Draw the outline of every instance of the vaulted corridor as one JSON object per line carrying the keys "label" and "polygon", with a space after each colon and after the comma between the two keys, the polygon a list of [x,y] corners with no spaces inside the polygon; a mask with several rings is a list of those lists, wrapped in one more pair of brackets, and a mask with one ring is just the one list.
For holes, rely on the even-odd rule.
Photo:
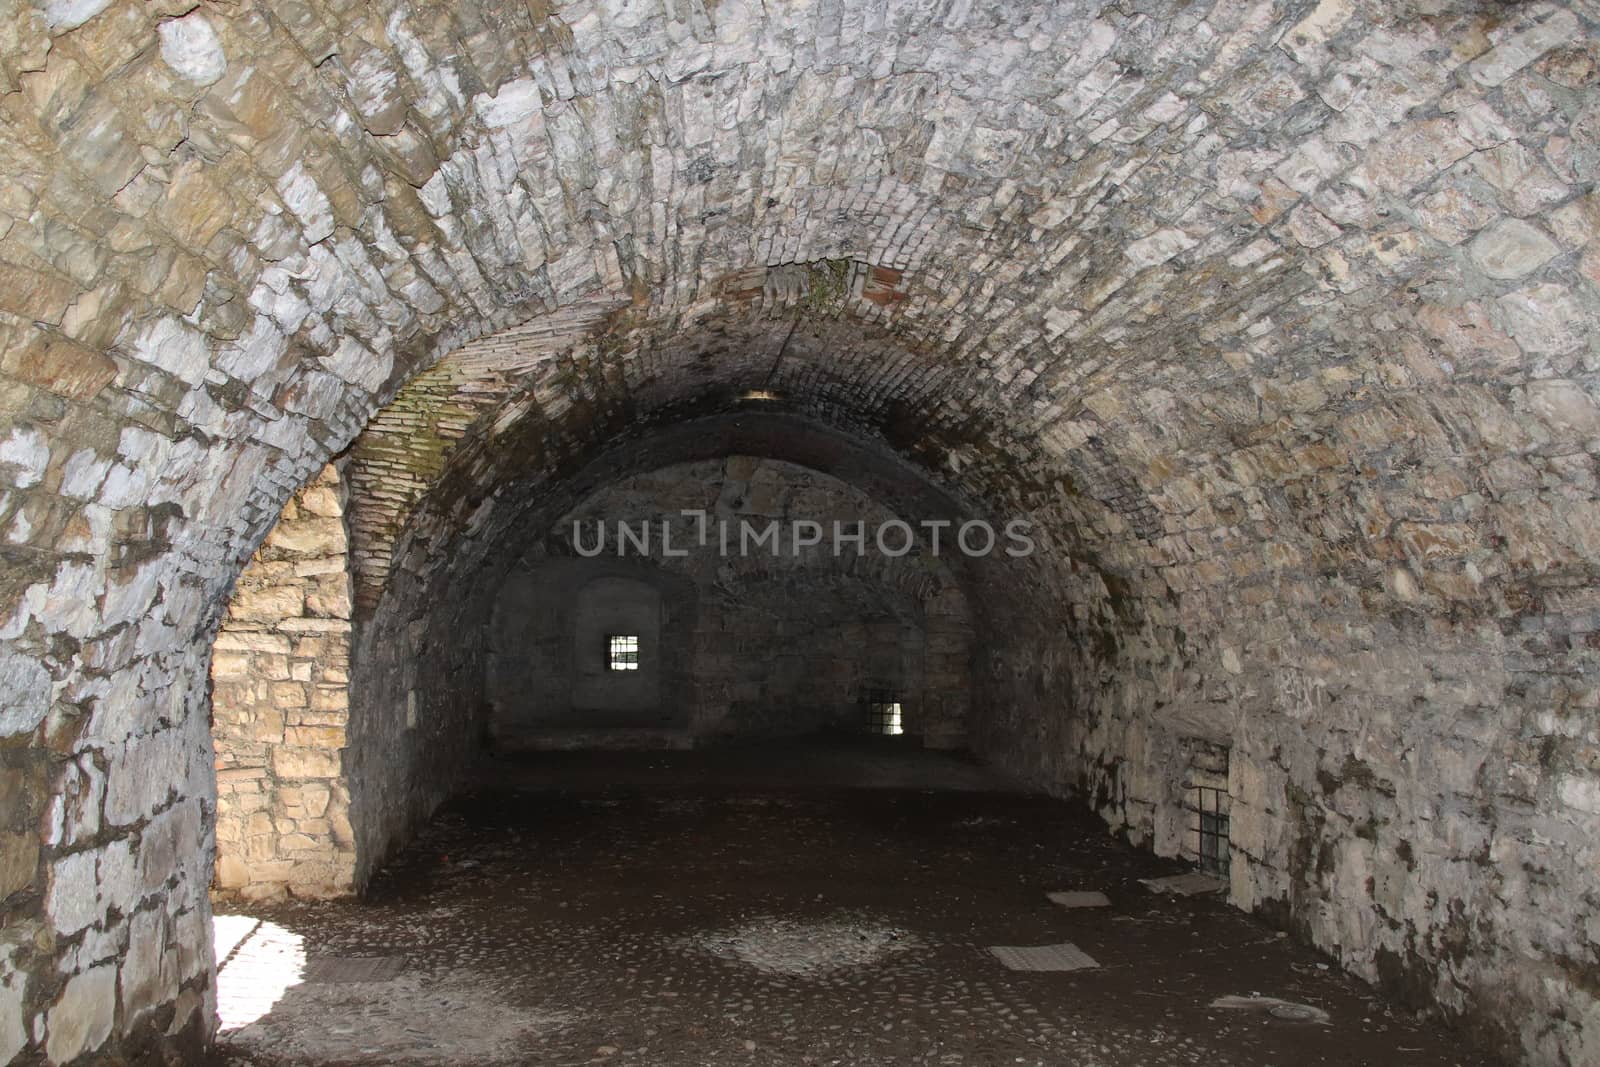
{"label": "vaulted corridor", "polygon": [[[522,967],[494,1022],[529,1029],[558,1062],[654,1047],[681,1062],[813,1045],[823,1063],[1083,1061],[1206,1055],[1218,1063],[1310,1059],[1323,1028],[1211,1009],[1212,997],[1284,990],[1325,1009],[1357,1057],[1587,1067],[1600,1063],[1600,5],[1575,0],[0,0],[0,1065],[206,1065],[228,1044],[215,948],[395,950],[440,1048],[456,1041],[440,967]],[[754,782],[709,778],[681,812],[647,790],[607,808],[548,791],[497,793],[483,770],[557,758],[722,761],[725,753],[804,752],[824,739],[903,746],[908,787],[935,765],[1000,776],[1025,794],[820,793],[792,808],[735,803]],[[908,933],[903,949],[804,988],[675,942],[761,920],[766,891],[798,940],[858,913]],[[1102,980],[1008,972],[986,948],[1067,944],[1101,962]],[[1131,887],[1133,871],[1202,877],[1215,896],[1174,903]],[[791,823],[829,858],[842,903],[781,849]],[[901,1036],[922,1020],[940,1042],[881,1045],[864,1023],[877,997]],[[374,906],[405,920],[392,946],[352,932]],[[646,963],[682,978],[685,996],[643,998]],[[1111,897],[1091,917],[1042,896],[1081,889]],[[644,911],[619,872],[637,869],[666,899]],[[287,1003],[337,986],[341,955]],[[250,915],[273,916],[284,942],[250,941]],[[505,899],[518,871],[545,896]],[[472,929],[469,904],[509,925]],[[480,865],[439,862],[436,839]],[[586,1016],[557,985],[598,998]],[[1187,954],[1214,931],[1219,957]]]}

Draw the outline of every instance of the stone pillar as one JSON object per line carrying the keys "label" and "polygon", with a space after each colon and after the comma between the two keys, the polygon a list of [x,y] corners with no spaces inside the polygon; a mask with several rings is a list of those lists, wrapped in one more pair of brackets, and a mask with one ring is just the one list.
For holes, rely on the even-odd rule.
{"label": "stone pillar", "polygon": [[216,891],[246,899],[337,896],[354,892],[355,851],[343,757],[346,741],[351,602],[344,485],[331,464],[287,503],[280,520],[242,574],[215,645],[212,663],[214,730],[218,784]]}

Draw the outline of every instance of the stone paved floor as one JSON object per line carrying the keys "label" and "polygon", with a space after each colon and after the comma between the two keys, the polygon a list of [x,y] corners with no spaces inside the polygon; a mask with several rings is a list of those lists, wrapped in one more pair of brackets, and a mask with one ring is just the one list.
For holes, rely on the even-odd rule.
{"label": "stone paved floor", "polygon": [[[1112,842],[1073,805],[1016,790],[948,757],[830,757],[817,763],[681,753],[550,759],[499,768],[480,790],[455,802],[377,880],[367,901],[279,905],[227,923],[234,946],[221,978],[225,1062],[233,1065],[608,1064],[666,1067],[925,1064],[1156,1067],[1160,1065],[1486,1065],[1494,1062],[1436,1027],[1416,1023],[1305,951],[1217,900],[1154,897],[1137,880],[1183,869]],[[1074,942],[1102,967],[1068,974],[1008,972],[985,947]],[[1329,1026],[1208,1007],[1217,997],[1259,994],[1325,1009]],[[1070,911],[1046,901],[1047,890],[1104,889],[1110,908]],[[364,982],[359,972],[386,964],[338,962],[364,958],[399,961],[398,974]],[[919,764],[936,790],[905,789]]]}

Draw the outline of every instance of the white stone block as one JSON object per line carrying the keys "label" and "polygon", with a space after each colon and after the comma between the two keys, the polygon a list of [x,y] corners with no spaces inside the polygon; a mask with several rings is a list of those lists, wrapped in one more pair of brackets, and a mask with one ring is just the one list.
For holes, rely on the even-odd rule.
{"label": "white stone block", "polygon": [[277,183],[277,189],[290,211],[303,226],[305,239],[308,244],[315,244],[332,235],[334,228],[331,204],[312,177],[298,161]]}
{"label": "white stone block", "polygon": [[27,975],[14,969],[12,963],[12,950],[8,947],[0,951],[0,1064],[10,1063],[27,1043],[27,1033],[23,1011],[27,980]]}
{"label": "white stone block", "polygon": [[209,367],[209,351],[204,336],[176,317],[167,316],[150,323],[133,342],[131,355],[136,359],[157,367],[193,386],[201,384]]}
{"label": "white stone block", "polygon": [[1196,242],[1182,231],[1174,228],[1166,228],[1157,231],[1144,238],[1129,244],[1124,253],[1137,269],[1142,270],[1165,262],[1181,252],[1195,246]]}
{"label": "white stone block", "polygon": [[45,21],[50,30],[62,32],[73,29],[84,24],[110,6],[111,0],[50,0],[44,5]]}
{"label": "white stone block", "polygon": [[1555,429],[1571,431],[1584,436],[1600,435],[1600,408],[1581,383],[1566,379],[1544,379],[1530,382],[1526,388],[1527,406],[1539,418]]}
{"label": "white stone block", "polygon": [[1506,219],[1477,236],[1471,247],[1472,256],[1480,268],[1493,279],[1512,280],[1526,276],[1560,254],[1560,249],[1544,232],[1519,219]]}
{"label": "white stone block", "polygon": [[474,98],[473,102],[484,124],[492,128],[503,128],[514,124],[541,110],[543,105],[537,85],[530,79],[521,79],[502,84],[494,95],[481,94]]}
{"label": "white stone block", "polygon": [[121,966],[121,996],[125,1029],[147,1012],[175,997],[178,989],[177,956],[168,936],[168,922],[165,912],[158,909],[138,913],[129,921],[129,947]]}
{"label": "white stone block", "polygon": [[43,434],[31,427],[20,426],[12,428],[9,434],[0,444],[0,466],[10,466],[12,483],[18,489],[31,487],[40,480],[49,462],[50,454],[48,443]]}
{"label": "white stone block", "polygon": [[161,59],[181,76],[199,85],[209,85],[221,78],[227,67],[227,59],[217,34],[207,19],[197,10],[183,17],[162,23],[159,29]]}
{"label": "white stone block", "polygon": [[64,1064],[74,1060],[80,1053],[100,1047],[110,1035],[115,1011],[116,969],[115,965],[103,965],[90,968],[69,980],[61,996],[49,1010],[47,1019],[48,1035],[46,1050],[51,1064]]}
{"label": "white stone block", "polygon": [[60,934],[71,935],[99,919],[97,864],[99,852],[91,850],[71,854],[58,859],[52,864],[46,898],[46,910]]}
{"label": "white stone block", "polygon": [[1562,778],[1558,784],[1558,794],[1562,802],[1569,807],[1590,814],[1600,814],[1600,779],[1583,776],[1569,775]]}
{"label": "white stone block", "polygon": [[6,650],[0,650],[0,737],[32,732],[42,721],[50,709],[52,691],[52,680],[45,668],[32,658]]}
{"label": "white stone block", "polygon": [[183,736],[178,730],[166,730],[157,734],[132,738],[117,748],[113,757],[106,793],[105,820],[113,825],[127,825],[149,815],[164,803],[172,789],[188,785],[186,756],[183,750]]}

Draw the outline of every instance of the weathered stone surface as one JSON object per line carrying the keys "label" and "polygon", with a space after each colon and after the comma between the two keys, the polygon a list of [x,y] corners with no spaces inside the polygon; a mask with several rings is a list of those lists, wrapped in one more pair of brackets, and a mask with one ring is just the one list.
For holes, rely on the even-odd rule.
{"label": "weathered stone surface", "polygon": [[39,663],[7,650],[0,650],[0,737],[29,732],[36,728],[48,713],[51,699],[51,680],[47,671]]}
{"label": "weathered stone surface", "polygon": [[70,978],[60,996],[49,1009],[47,1017],[48,1036],[45,1048],[51,1064],[64,1064],[73,1060],[82,1052],[100,1047],[110,1035],[116,1008],[116,984],[117,968],[113,963],[91,967]]}
{"label": "weathered stone surface", "polygon": [[77,287],[68,279],[30,265],[14,265],[0,261],[0,309],[24,317],[51,324],[60,324]]}
{"label": "weathered stone surface", "polygon": [[14,373],[22,379],[74,400],[87,400],[113,381],[118,373],[115,362],[102,353],[56,334],[42,334],[18,356]]}
{"label": "weathered stone surface", "polygon": [[1585,344],[1592,330],[1592,315],[1563,287],[1548,283],[1541,283],[1507,294],[1498,301],[1507,332],[1529,355],[1561,355],[1573,352]]}
{"label": "weathered stone surface", "polygon": [[[343,480],[329,465],[286,505],[276,527],[241,576],[212,657],[218,790],[216,889],[250,899],[272,899],[287,893],[321,899],[355,891],[353,843],[333,837],[325,821],[330,812],[343,816],[348,800],[341,752],[346,744],[348,657],[349,582],[344,560]],[[343,626],[328,637],[307,637],[295,624],[309,621]],[[276,862],[292,853],[302,862]]]}
{"label": "weathered stone surface", "polygon": [[51,867],[47,904],[47,913],[53,918],[57,932],[71,934],[94,922],[98,916],[98,878],[97,873],[98,853],[94,851],[82,851],[56,860]]}
{"label": "weathered stone surface", "polygon": [[342,521],[337,518],[323,518],[308,516],[289,523],[281,523],[274,529],[267,542],[269,547],[302,556],[324,558],[344,553],[345,535]]}
{"label": "weathered stone surface", "polygon": [[220,79],[227,69],[227,58],[217,34],[203,13],[197,10],[178,18],[163,22],[159,29],[161,59],[182,77],[198,85],[209,85]]}
{"label": "weathered stone surface", "polygon": [[1590,438],[1600,435],[1600,409],[1591,393],[1579,382],[1560,379],[1547,379],[1528,383],[1527,394],[1529,409],[1557,432],[1567,432]]}
{"label": "weathered stone surface", "polygon": [[121,1013],[124,1029],[131,1029],[142,1015],[173,1000],[177,996],[179,979],[176,949],[170,942],[169,920],[162,910],[148,910],[135,915],[129,922],[129,948],[120,965],[119,976]]}
{"label": "weathered stone surface", "polygon": [[[1054,787],[1100,798],[1110,823],[1166,852],[1182,851],[1181,788],[1170,773],[1194,734],[1231,747],[1230,786],[1251,844],[1235,858],[1234,900],[1277,916],[1362,975],[1430,993],[1448,1013],[1496,1002],[1492,1039],[1539,1064],[1596,1060],[1594,990],[1556,977],[1593,952],[1578,884],[1594,870],[1580,817],[1557,787],[1593,746],[1595,491],[1587,409],[1553,380],[1592,390],[1600,265],[1587,203],[1597,159],[1593,4],[1431,5],[1424,16],[1379,5],[846,4],[565,6],[427,3],[205,7],[228,66],[206,92],[161,60],[159,19],[189,16],[183,7],[49,0],[0,30],[0,160],[0,535],[8,539],[0,640],[44,675],[0,663],[0,718],[29,774],[64,757],[104,761],[108,816],[63,827],[39,868],[135,835],[145,819],[212,790],[203,647],[238,571],[291,496],[397,390],[363,459],[381,478],[352,518],[358,615],[392,592],[445,604],[445,561],[508,518],[495,494],[507,477],[555,484],[613,438],[764,388],[809,417],[892,444],[968,500],[1034,517],[1048,550],[1013,587],[1016,609],[984,616],[973,738],[990,757]],[[69,944],[29,958],[31,997],[47,997],[78,964]],[[393,656],[467,670],[421,631],[395,620]],[[350,641],[351,619],[291,619],[261,639]],[[469,709],[423,704],[416,735],[436,745]],[[15,896],[4,922],[49,921],[47,884]],[[189,869],[153,895],[177,918],[206,872]],[[373,796],[413,820],[433,793],[425,783]],[[40,324],[119,368],[70,349],[35,360]],[[1460,952],[1459,915],[1498,917]],[[48,1029],[49,1004],[30,1000],[26,1029]]]}
{"label": "weathered stone surface", "polygon": [[38,874],[39,842],[33,834],[25,832],[0,832],[0,900],[12,893],[32,886]]}
{"label": "weathered stone surface", "polygon": [[1472,245],[1472,252],[1480,267],[1492,278],[1510,280],[1521,278],[1533,272],[1559,254],[1560,250],[1546,234],[1520,219],[1507,219],[1480,234]]}
{"label": "weathered stone surface", "polygon": [[0,944],[0,1062],[10,1063],[27,1044],[28,1035],[25,1023],[24,1007],[27,990],[27,974],[17,969],[13,961],[16,945],[9,943]]}
{"label": "weathered stone surface", "polygon": [[46,23],[52,31],[61,32],[73,29],[87,22],[109,6],[112,0],[50,0],[44,6]]}

